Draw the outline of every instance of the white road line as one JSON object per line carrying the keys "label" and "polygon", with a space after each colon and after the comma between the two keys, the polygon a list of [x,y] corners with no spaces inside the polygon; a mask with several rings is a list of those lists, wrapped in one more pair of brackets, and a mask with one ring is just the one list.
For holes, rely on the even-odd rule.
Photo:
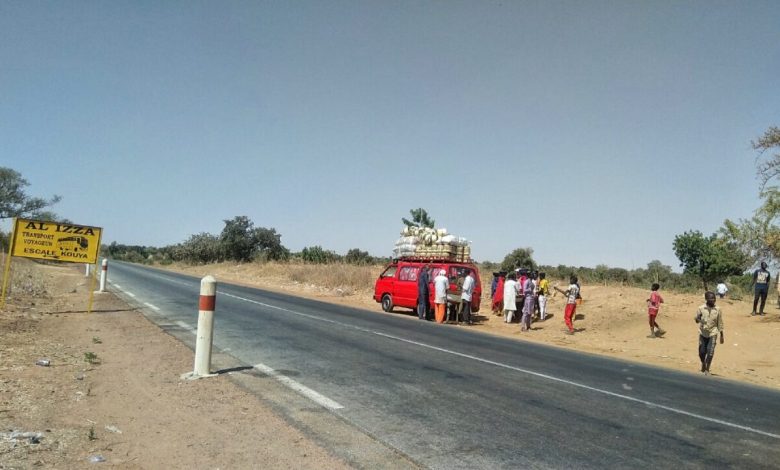
{"label": "white road line", "polygon": [[345,408],[342,405],[307,387],[288,377],[281,374],[277,371],[263,364],[257,364],[252,367],[274,378],[286,386],[324,407],[330,410],[336,410]]}
{"label": "white road line", "polygon": [[125,294],[129,296],[134,298],[136,297],[135,294],[131,293],[132,292],[125,291]]}
{"label": "white road line", "polygon": [[186,323],[182,321],[177,321],[176,324],[182,328],[194,334],[198,334],[197,333],[196,329],[192,327]]}
{"label": "white road line", "polygon": [[361,331],[402,342],[487,364],[511,370],[525,374],[565,384],[625,400],[668,411],[674,413],[725,426],[762,435],[776,439],[780,439],[780,435],[754,428],[690,412],[680,409],[606,390],[561,378],[497,362],[471,355],[399,337],[381,332],[344,323],[276,306],[230,294],[222,292],[218,294],[266,307],[272,309],[283,311],[314,320],[337,325],[346,328]]}
{"label": "white road line", "polygon": [[160,308],[150,303],[146,302],[144,302],[144,306],[145,305],[152,309],[156,311],[160,311]]}
{"label": "white road line", "polygon": [[115,287],[121,290],[121,286],[112,282],[108,282],[111,284]]}

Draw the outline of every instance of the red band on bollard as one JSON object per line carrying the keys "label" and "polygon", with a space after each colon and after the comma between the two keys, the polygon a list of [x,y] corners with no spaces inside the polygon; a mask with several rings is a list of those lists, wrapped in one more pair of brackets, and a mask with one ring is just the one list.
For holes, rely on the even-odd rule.
{"label": "red band on bollard", "polygon": [[199,301],[199,311],[214,311],[215,309],[216,296],[209,296],[201,295]]}
{"label": "red band on bollard", "polygon": [[102,265],[102,270],[105,271],[107,271],[107,265],[105,264]]}

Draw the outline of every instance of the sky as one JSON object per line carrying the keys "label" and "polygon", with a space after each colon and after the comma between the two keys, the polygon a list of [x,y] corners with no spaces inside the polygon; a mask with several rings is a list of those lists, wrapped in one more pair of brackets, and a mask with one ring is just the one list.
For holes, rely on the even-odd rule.
{"label": "sky", "polygon": [[162,246],[179,243],[200,232],[219,234],[226,220],[245,214],[258,227],[275,228],[292,252],[314,244],[343,254],[352,247],[388,257],[411,208],[424,207],[439,227],[470,240],[475,260],[500,262],[512,249],[530,247],[538,264],[639,268],[656,259],[677,269],[673,237],[691,229],[711,235],[728,219],[749,218],[760,203],[752,142],[780,121],[780,2],[770,1],[290,1],[183,1],[0,1],[0,165],[21,172],[33,197],[63,196],[51,210],[77,224],[103,227],[103,243]]}

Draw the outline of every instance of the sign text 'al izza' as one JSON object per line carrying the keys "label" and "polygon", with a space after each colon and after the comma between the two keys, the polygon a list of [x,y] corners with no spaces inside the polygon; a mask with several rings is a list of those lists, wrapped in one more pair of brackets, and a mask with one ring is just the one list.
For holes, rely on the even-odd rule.
{"label": "sign text 'al izza'", "polygon": [[26,219],[15,219],[12,256],[92,264],[96,263],[100,245],[102,229],[98,227],[86,226],[67,223],[43,221]]}

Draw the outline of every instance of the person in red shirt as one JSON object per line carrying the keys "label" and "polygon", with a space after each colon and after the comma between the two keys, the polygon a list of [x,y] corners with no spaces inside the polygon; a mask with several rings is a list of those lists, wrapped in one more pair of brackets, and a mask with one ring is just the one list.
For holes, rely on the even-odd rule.
{"label": "person in red shirt", "polygon": [[651,292],[650,297],[647,299],[649,322],[651,332],[648,338],[654,338],[663,336],[666,332],[661,329],[656,320],[660,308],[660,304],[664,302],[662,297],[658,292],[661,286],[657,283],[654,283],[651,288]]}

